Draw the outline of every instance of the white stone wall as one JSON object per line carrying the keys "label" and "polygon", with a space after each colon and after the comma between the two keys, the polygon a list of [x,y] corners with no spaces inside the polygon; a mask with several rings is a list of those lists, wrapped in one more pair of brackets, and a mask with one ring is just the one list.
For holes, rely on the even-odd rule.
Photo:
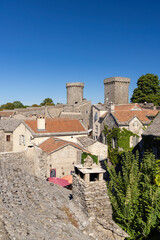
{"label": "white stone wall", "polygon": [[[13,134],[13,151],[22,151],[26,150],[28,146],[31,142],[31,138],[33,137],[31,133],[22,122],[14,131]],[[24,136],[24,144],[22,138],[21,136],[21,145],[19,141],[20,136],[24,135],[22,136]]]}
{"label": "white stone wall", "polygon": [[104,144],[97,141],[98,142],[96,142],[93,144],[87,147],[87,150],[91,152],[91,154],[99,156],[98,157],[99,161],[107,159],[108,155],[108,146]]}

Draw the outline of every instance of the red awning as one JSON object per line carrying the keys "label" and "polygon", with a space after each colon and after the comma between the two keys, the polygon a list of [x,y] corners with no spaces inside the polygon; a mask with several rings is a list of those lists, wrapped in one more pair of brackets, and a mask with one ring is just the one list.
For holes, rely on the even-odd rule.
{"label": "red awning", "polygon": [[68,184],[72,184],[72,175],[68,175],[61,178],[62,179],[66,180],[70,183]]}
{"label": "red awning", "polygon": [[52,178],[48,178],[48,181],[61,186],[64,187],[70,184],[67,180],[61,179],[62,178],[50,177]]}

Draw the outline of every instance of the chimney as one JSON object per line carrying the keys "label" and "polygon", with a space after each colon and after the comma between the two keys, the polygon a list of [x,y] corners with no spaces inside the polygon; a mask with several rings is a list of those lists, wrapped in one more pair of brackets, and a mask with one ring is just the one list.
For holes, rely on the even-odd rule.
{"label": "chimney", "polygon": [[108,107],[110,113],[115,112],[115,104],[113,102],[109,102]]}
{"label": "chimney", "polygon": [[37,129],[38,131],[42,131],[46,130],[45,125],[45,117],[43,116],[38,116],[37,119]]}

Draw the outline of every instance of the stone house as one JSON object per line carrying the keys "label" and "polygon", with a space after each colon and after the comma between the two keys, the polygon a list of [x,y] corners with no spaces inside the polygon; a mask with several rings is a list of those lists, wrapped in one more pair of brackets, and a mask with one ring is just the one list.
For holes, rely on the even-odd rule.
{"label": "stone house", "polygon": [[13,133],[13,151],[21,151],[26,150],[28,146],[35,145],[39,145],[50,137],[57,137],[68,141],[77,142],[77,137],[86,136],[88,135],[88,132],[80,121],[75,119],[74,120],[68,119],[55,118],[53,119],[46,118],[42,116],[42,117],[37,118],[37,120],[26,120],[20,123],[16,128]]}
{"label": "stone house", "polygon": [[13,119],[1,119],[0,122],[0,152],[8,152],[13,151],[13,132],[17,126],[21,123],[21,121]]}
{"label": "stone house", "polygon": [[44,178],[53,177],[58,177],[60,178],[67,175],[70,175],[73,170],[74,172],[74,165],[76,164],[80,164],[81,162],[81,154],[84,152],[89,152],[80,146],[80,145],[73,142],[67,141],[64,140],[59,138],[51,137],[46,140],[37,146],[35,146],[28,148],[27,152],[27,156],[31,159],[33,160],[34,166],[34,174],[38,177]]}
{"label": "stone house", "polygon": [[95,104],[93,105],[92,106],[92,136],[93,140],[99,140],[100,142],[101,126],[101,119],[104,115],[105,114],[108,112],[108,105],[106,104]]}
{"label": "stone house", "polygon": [[160,113],[158,113],[158,114],[145,131],[143,132],[142,137],[142,142],[143,152],[146,152],[144,151],[148,150],[152,151],[155,155],[155,156],[158,160],[160,157]]}
{"label": "stone house", "polygon": [[98,156],[98,160],[100,164],[106,160],[108,156],[108,147],[107,145],[102,143],[98,141],[96,141],[89,137],[85,136],[84,137],[80,137],[78,138],[78,142],[81,146],[87,150],[93,155],[94,155]]}
{"label": "stone house", "polygon": [[111,102],[108,106],[108,110],[103,114],[95,121],[95,124],[99,124],[99,130],[97,135],[97,139],[102,142],[107,142],[103,133],[104,125],[106,125],[111,129],[114,127],[118,127],[122,129],[124,128],[138,135],[138,137],[135,137],[131,136],[130,139],[130,147],[134,147],[142,138],[141,136],[145,129],[153,118],[157,115],[158,111],[157,110],[147,109],[142,108],[138,103],[129,104],[115,105]]}

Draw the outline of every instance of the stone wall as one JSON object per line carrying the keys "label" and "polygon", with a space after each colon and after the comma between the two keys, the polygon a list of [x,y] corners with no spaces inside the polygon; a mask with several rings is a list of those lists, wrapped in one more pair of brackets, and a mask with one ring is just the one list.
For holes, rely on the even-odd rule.
{"label": "stone wall", "polygon": [[112,219],[112,209],[107,192],[106,182],[103,180],[98,180],[91,182],[85,182],[81,177],[76,174],[73,174],[73,180],[72,189],[73,199],[76,205],[80,207],[82,210],[89,218],[94,230],[92,230],[92,236],[93,236],[99,240],[123,240],[127,237],[130,237],[117,225],[116,225]]}
{"label": "stone wall", "polygon": [[4,130],[0,130],[0,152],[4,152],[4,139],[5,137]]}
{"label": "stone wall", "polygon": [[109,199],[107,192],[106,183],[103,179],[103,181],[96,181],[87,183],[81,178],[77,175],[73,173],[73,188],[72,192],[73,192],[74,201],[78,204],[80,204],[83,210],[88,216],[92,216],[93,215],[97,217],[105,216],[108,217],[108,215],[111,219],[112,213],[112,211]]}
{"label": "stone wall", "polygon": [[[24,153],[9,153],[0,154],[0,239],[3,240],[54,240],[77,240],[75,239],[84,240],[94,240],[88,235],[83,233],[80,229],[85,225],[87,221],[73,204],[69,198],[70,191],[54,184],[51,184],[45,180],[35,177],[27,172],[26,170],[28,166],[27,160]],[[79,218],[76,217],[77,214]]]}
{"label": "stone wall", "polygon": [[[13,134],[11,133],[5,133],[4,130],[0,130],[0,152],[9,152],[13,150]],[[7,141],[6,138],[8,134],[10,137],[10,141]]]}
{"label": "stone wall", "polygon": [[31,174],[33,174],[33,164],[32,159],[27,158],[26,156],[26,152],[25,151],[21,152],[8,152],[0,153],[0,162],[4,160],[4,158],[7,163],[9,160],[10,165],[13,167],[17,166],[17,162],[19,166],[19,167],[24,170]]}

